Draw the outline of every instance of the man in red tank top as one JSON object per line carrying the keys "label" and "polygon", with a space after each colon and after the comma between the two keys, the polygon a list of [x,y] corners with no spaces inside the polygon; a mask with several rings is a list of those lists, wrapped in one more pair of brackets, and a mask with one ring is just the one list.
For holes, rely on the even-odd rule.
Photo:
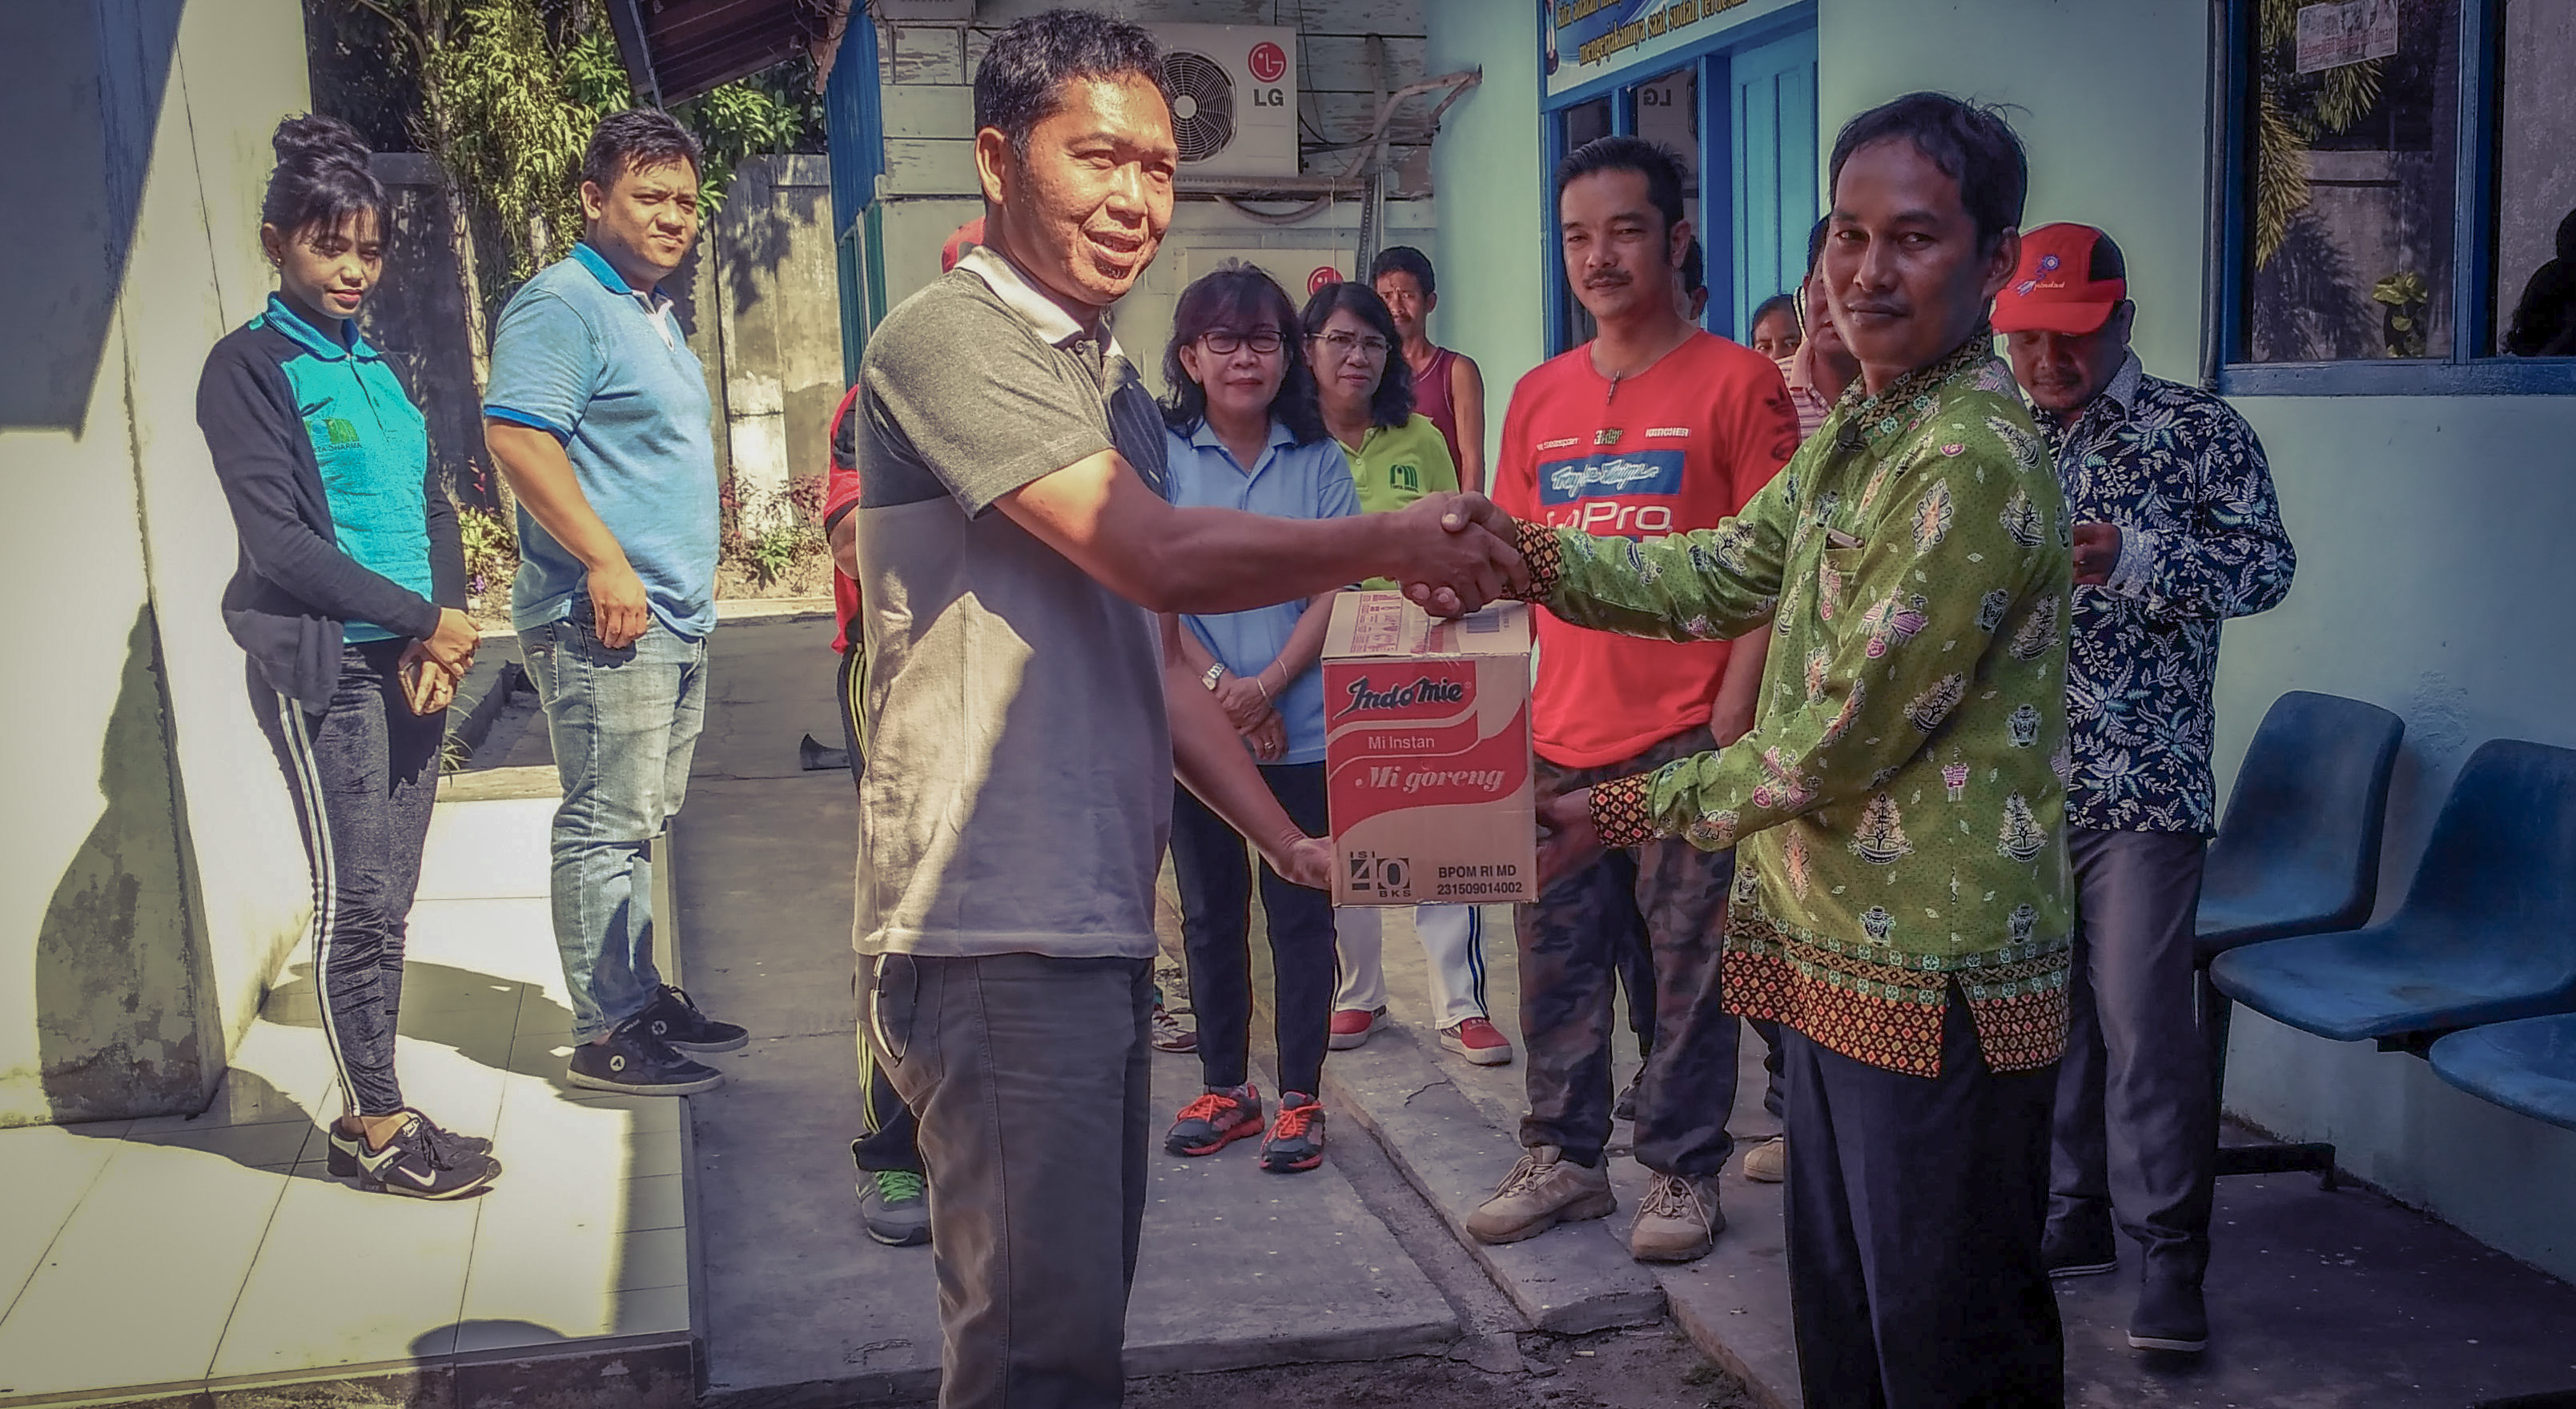
{"label": "man in red tank top", "polygon": [[1401,340],[1401,351],[1414,377],[1415,411],[1429,418],[1443,434],[1464,491],[1481,492],[1485,490],[1484,393],[1480,370],[1470,357],[1431,343],[1427,320],[1438,305],[1434,267],[1422,251],[1409,246],[1390,246],[1372,262],[1371,282],[1393,317]]}

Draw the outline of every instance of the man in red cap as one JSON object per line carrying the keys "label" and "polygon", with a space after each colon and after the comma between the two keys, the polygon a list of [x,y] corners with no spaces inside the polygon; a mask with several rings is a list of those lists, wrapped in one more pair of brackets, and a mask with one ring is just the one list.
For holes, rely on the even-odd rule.
{"label": "man in red cap", "polygon": [[2056,1277],[2108,1272],[2118,1266],[2114,1221],[2141,1247],[2140,1295],[2128,1335],[2132,1346],[2197,1353],[2208,1336],[2200,1283],[2207,1264],[2216,1116],[2193,1004],[2193,937],[2206,838],[2214,831],[2211,693],[2223,620],[2270,609],[2288,592],[2295,564],[2260,444],[2243,419],[2217,395],[2146,375],[2128,343],[2135,315],[2118,246],[2098,228],[2061,222],[2026,232],[2014,277],[1996,297],[1992,319],[2053,455],[2073,526],[2074,574],[2068,676],[2068,855],[2077,889],[2067,1049],[2059,1070],[2045,1256]]}

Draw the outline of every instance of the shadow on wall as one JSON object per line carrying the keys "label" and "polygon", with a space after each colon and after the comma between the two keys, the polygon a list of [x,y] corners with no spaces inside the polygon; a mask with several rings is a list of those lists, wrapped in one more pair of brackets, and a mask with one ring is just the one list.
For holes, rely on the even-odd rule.
{"label": "shadow on wall", "polygon": [[204,1106],[222,1069],[222,1052],[193,877],[187,875],[177,780],[172,770],[162,666],[148,607],[137,614],[102,750],[100,815],[55,887],[36,936],[34,984],[41,1086],[48,1119],[64,1122],[195,1112]]}
{"label": "shadow on wall", "polygon": [[783,186],[776,183],[779,167],[776,162],[745,163],[725,206],[711,225],[721,228],[721,271],[736,314],[756,306],[775,285],[777,273],[790,256],[793,231],[802,228],[829,229],[828,188],[816,186]]}
{"label": "shadow on wall", "polygon": [[11,269],[0,281],[0,324],[11,332],[0,344],[0,428],[83,429],[135,229],[141,190],[173,61],[183,0],[8,0],[0,5],[0,129],[14,136],[0,147],[0,247],[12,252]]}

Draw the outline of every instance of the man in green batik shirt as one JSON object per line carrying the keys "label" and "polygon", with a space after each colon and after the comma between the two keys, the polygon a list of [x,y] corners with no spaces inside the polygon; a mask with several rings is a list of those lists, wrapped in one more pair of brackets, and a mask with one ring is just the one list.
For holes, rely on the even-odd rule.
{"label": "man in green batik shirt", "polygon": [[1788,1114],[1787,1228],[1794,1324],[1809,1405],[2060,1404],[2060,1328],[2040,1253],[2054,1068],[2062,1046],[2071,907],[2064,844],[2068,528],[2055,472],[1985,324],[1985,308],[2015,267],[2025,170],[2019,141],[1999,116],[1941,95],[1915,93],[1852,120],[1832,152],[1833,221],[1823,260],[1832,315],[1864,373],[1778,477],[1721,527],[1637,543],[1485,516],[1530,562],[1533,599],[1582,626],[1685,641],[1773,629],[1757,726],[1733,745],[1563,797],[1542,812],[1544,879],[1606,847],[1677,835],[1739,856],[1725,939],[1723,999],[1731,1011],[1782,1023]]}

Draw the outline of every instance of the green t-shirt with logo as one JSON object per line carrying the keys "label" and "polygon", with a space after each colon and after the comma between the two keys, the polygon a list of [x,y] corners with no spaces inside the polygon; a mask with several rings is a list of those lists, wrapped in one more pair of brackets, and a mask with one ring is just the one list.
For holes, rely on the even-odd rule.
{"label": "green t-shirt with logo", "polygon": [[[1351,469],[1362,514],[1398,510],[1429,493],[1457,492],[1460,488],[1456,467],[1438,427],[1428,417],[1416,414],[1400,427],[1371,427],[1356,452],[1343,443],[1344,456]],[[1371,578],[1360,585],[1372,590],[1394,590],[1398,585],[1387,578]]]}

